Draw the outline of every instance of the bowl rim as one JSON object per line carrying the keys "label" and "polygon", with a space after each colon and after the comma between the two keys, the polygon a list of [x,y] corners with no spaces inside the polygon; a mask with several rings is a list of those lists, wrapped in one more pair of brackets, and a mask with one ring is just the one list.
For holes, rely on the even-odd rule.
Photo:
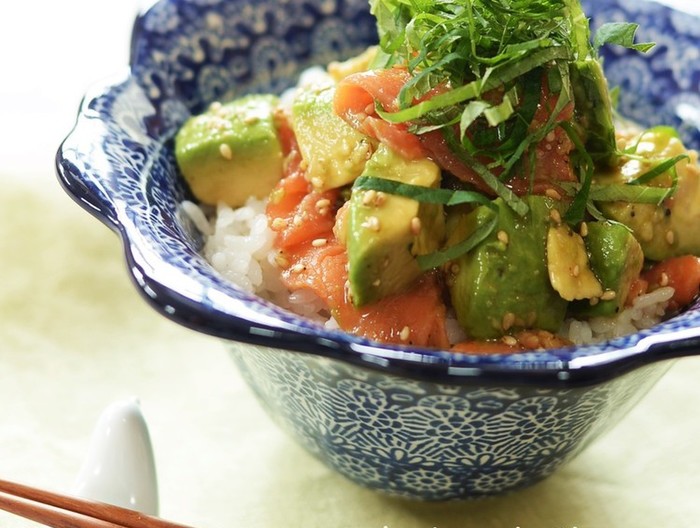
{"label": "bowl rim", "polygon": [[[120,75],[93,86],[83,98],[75,124],[57,150],[55,162],[58,180],[69,196],[119,235],[130,277],[142,297],[161,315],[190,329],[226,340],[320,356],[395,375],[425,381],[454,384],[527,385],[541,387],[575,387],[599,384],[654,362],[700,353],[700,325],[662,333],[652,330],[639,332],[628,338],[614,340],[601,346],[588,345],[513,354],[463,355],[443,350],[377,343],[339,331],[327,330],[259,299],[251,305],[251,296],[230,285],[204,292],[198,297],[184,294],[177,286],[153,273],[150,263],[144,261],[143,248],[133,240],[133,227],[125,225],[107,190],[97,188],[77,162],[75,149],[71,142],[83,127],[93,101],[134,80],[134,49],[147,13],[159,2],[155,2],[136,17],[132,34],[130,67]],[[213,294],[235,296],[224,310],[203,301]],[[286,314],[286,318],[275,319],[257,309],[265,306],[271,313]],[[689,311],[700,312],[699,301]]]}

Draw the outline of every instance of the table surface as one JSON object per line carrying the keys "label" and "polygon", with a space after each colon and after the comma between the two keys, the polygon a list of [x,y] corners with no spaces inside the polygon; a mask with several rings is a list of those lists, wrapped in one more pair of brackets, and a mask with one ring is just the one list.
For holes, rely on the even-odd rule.
{"label": "table surface", "polygon": [[[69,0],[42,4],[40,17],[34,3],[14,2],[0,9],[0,117],[0,216],[0,477],[61,491],[70,490],[87,451],[92,431],[102,410],[114,401],[137,396],[150,429],[159,481],[162,516],[198,527],[360,527],[417,528],[478,527],[482,528],[691,527],[700,523],[700,453],[697,446],[700,435],[700,358],[680,359],[635,409],[617,427],[545,482],[509,496],[468,503],[422,504],[383,497],[350,484],[304,452],[271,423],[240,378],[220,342],[184,329],[159,316],[141,299],[127,277],[117,237],[65,197],[56,180],[52,159],[59,143],[71,127],[82,94],[91,83],[117,72],[127,63],[129,34],[137,1],[101,2]],[[38,525],[0,512],[0,526],[12,528]]]}

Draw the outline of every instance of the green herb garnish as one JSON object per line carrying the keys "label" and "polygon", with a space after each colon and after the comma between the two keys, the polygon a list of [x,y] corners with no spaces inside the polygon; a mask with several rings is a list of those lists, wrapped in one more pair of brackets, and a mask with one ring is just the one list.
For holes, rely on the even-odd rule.
{"label": "green herb garnish", "polygon": [[[399,93],[397,111],[376,108],[378,115],[390,123],[408,123],[412,133],[421,134],[442,130],[453,153],[483,179],[494,195],[502,197],[521,216],[528,212],[520,198],[510,195],[505,183],[515,175],[534,177],[534,147],[561,123],[559,116],[567,104],[576,103],[577,114],[569,127],[578,126],[575,159],[579,166],[574,168],[581,178],[581,191],[567,214],[567,219],[573,222],[583,217],[588,199],[587,194],[594,165],[611,163],[617,155],[614,137],[612,102],[598,63],[598,47],[607,44],[616,44],[647,52],[653,44],[634,44],[637,25],[619,23],[602,25],[592,43],[588,21],[578,0],[370,0],[371,11],[376,16],[384,67],[405,66],[412,76]],[[536,123],[535,109],[545,98],[551,104],[550,115]],[[452,140],[456,128],[458,141]]]}

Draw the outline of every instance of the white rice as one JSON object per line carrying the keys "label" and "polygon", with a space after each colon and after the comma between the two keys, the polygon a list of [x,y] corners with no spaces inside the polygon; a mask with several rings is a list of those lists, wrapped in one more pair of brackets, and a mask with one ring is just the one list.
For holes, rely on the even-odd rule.
{"label": "white rice", "polygon": [[633,301],[632,305],[616,315],[607,317],[594,317],[586,321],[581,321],[573,319],[568,319],[559,333],[576,344],[589,344],[631,334],[659,323],[663,317],[669,302],[674,293],[674,288],[667,286],[639,296]]}
{"label": "white rice", "polygon": [[250,197],[244,206],[234,209],[224,204],[220,204],[213,210],[206,212],[192,202],[183,202],[182,206],[184,211],[206,238],[203,254],[212,267],[227,279],[244,290],[258,295],[296,313],[325,323],[329,318],[324,304],[311,290],[298,290],[291,293],[281,281],[279,267],[276,262],[278,252],[273,248],[274,233],[269,227],[265,209],[266,201]]}
{"label": "white rice", "polygon": [[[338,324],[330,316],[323,301],[310,290],[289,291],[281,281],[279,267],[276,262],[277,252],[273,246],[274,232],[269,228],[265,210],[265,200],[250,198],[243,207],[235,209],[222,204],[214,210],[205,211],[192,202],[182,202],[183,210],[206,237],[204,256],[219,273],[242,289],[261,296],[289,310],[322,323],[327,329],[338,329]],[[576,344],[589,344],[629,334],[654,325],[661,321],[674,291],[672,287],[663,287],[636,298],[632,306],[612,317],[595,317],[585,321],[570,319],[566,320],[559,334]],[[452,314],[447,319],[446,324],[448,337],[453,344],[467,338]]]}

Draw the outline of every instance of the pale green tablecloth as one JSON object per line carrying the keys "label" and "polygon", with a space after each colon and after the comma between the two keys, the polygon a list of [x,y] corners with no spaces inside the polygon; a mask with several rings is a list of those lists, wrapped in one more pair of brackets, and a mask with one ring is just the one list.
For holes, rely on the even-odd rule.
{"label": "pale green tablecloth", "polygon": [[[354,527],[365,528],[576,528],[683,528],[700,526],[700,416],[700,358],[681,359],[624,422],[549,480],[512,496],[472,503],[422,504],[389,499],[359,488],[336,475],[300,449],[270,422],[241,380],[220,342],[179,327],[155,313],[139,296],[127,278],[117,237],[67,198],[55,180],[52,158],[57,144],[70,127],[84,84],[111,72],[125,55],[131,13],[124,5],[74,0],[50,5],[44,18],[33,17],[32,3],[16,3],[0,16],[1,69],[0,109],[0,341],[0,477],[61,490],[70,490],[84,456],[99,412],[115,400],[138,396],[150,428],[155,451],[163,516],[201,528]],[[108,24],[80,26],[75,17],[97,17],[99,10],[107,10]],[[0,512],[0,527],[12,528],[37,525]],[[52,46],[35,45],[17,54],[11,36],[37,43],[50,41]],[[38,29],[24,32],[21,20],[34,20]],[[20,71],[19,65],[26,63],[37,67]],[[106,44],[120,39],[123,47]]]}

